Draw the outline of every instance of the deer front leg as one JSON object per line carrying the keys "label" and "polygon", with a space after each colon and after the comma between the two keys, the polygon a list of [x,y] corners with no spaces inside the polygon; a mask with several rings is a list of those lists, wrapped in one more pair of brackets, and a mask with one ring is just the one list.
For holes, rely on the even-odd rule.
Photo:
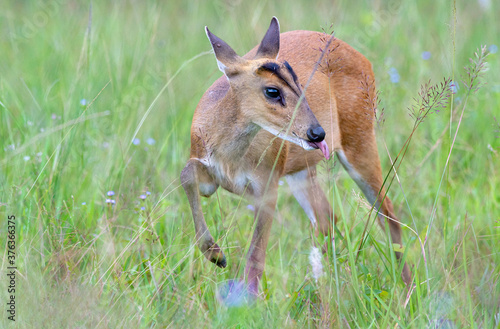
{"label": "deer front leg", "polygon": [[213,180],[209,174],[206,167],[201,162],[196,159],[190,159],[184,168],[181,173],[181,182],[189,201],[193,217],[195,228],[197,245],[200,249],[206,258],[223,269],[227,265],[225,256],[220,247],[215,243],[213,238],[208,229],[202,210],[200,200],[200,194],[207,197],[214,193],[218,186]]}
{"label": "deer front leg", "polygon": [[316,167],[310,167],[299,172],[286,176],[287,181],[295,198],[303,209],[310,220],[316,236],[317,236],[320,231],[324,237],[330,236],[330,241],[325,241],[322,248],[323,253],[326,253],[331,242],[334,237],[333,230],[333,224],[337,222],[337,216],[333,214],[332,208],[329,202],[316,178]]}
{"label": "deer front leg", "polygon": [[248,291],[253,295],[257,295],[258,293],[259,282],[262,276],[265,264],[266,250],[271,230],[272,223],[274,215],[277,197],[277,188],[278,182],[277,178],[275,182],[271,182],[268,193],[262,196],[256,196],[257,206],[255,210],[255,228],[247,258],[247,263],[245,269],[245,275],[248,285]]}
{"label": "deer front leg", "polygon": [[335,218],[335,224],[338,218],[333,213],[331,206],[327,199],[316,178],[316,167],[309,167],[308,169],[286,176],[287,181],[294,196],[309,218],[317,236],[319,231],[326,237],[332,233],[333,229],[333,223],[332,218]]}

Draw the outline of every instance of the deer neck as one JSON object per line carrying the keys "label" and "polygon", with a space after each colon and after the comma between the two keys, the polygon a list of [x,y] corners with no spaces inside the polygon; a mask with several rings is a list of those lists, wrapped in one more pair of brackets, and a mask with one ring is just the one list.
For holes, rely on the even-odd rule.
{"label": "deer neck", "polygon": [[219,146],[213,150],[216,157],[224,158],[228,158],[233,161],[237,159],[241,159],[246,153],[250,145],[257,133],[261,128],[244,115],[240,103],[230,88],[225,96],[218,105],[217,114],[213,119],[216,123],[215,127],[217,127],[214,138],[215,144]]}

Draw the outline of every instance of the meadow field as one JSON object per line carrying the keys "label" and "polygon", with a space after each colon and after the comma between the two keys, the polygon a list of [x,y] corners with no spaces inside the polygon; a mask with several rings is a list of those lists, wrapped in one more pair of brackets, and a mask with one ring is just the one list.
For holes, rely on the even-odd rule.
{"label": "meadow field", "polygon": [[[500,30],[500,3],[494,0],[454,1],[345,1],[227,1],[4,1],[0,13],[0,243],[3,247],[0,281],[1,328],[500,328]],[[242,276],[253,227],[252,203],[221,189],[209,199],[202,199],[208,226],[227,256],[228,266],[222,270],[206,260],[196,246],[191,211],[178,177],[189,156],[191,119],[201,95],[221,75],[204,31],[205,26],[229,43],[241,56],[260,42],[273,15],[279,19],[282,32],[301,29],[331,32],[361,52],[372,62],[379,92],[377,140],[384,173],[395,210],[403,224],[404,255],[414,274],[414,285],[407,291],[385,232],[376,225],[369,205],[335,157],[320,164],[319,177],[338,218],[335,242],[321,259],[322,275],[315,279],[310,260],[312,248],[323,244],[325,237],[315,236],[308,219],[285,183],[281,187],[267,255],[261,297],[251,302],[227,304],[220,299],[229,282]],[[8,319],[9,284],[8,266],[15,266],[15,323]],[[15,234],[15,259],[11,258],[9,239]],[[8,216],[15,216],[15,232],[8,228]]]}

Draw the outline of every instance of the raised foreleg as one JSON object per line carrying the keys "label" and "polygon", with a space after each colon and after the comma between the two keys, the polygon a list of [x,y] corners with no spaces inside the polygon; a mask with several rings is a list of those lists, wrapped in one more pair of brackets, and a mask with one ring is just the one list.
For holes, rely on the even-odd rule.
{"label": "raised foreleg", "polygon": [[181,173],[181,182],[189,201],[193,217],[195,228],[197,245],[200,249],[206,258],[218,266],[223,268],[227,265],[225,256],[220,247],[215,242],[208,229],[201,206],[200,198],[200,194],[204,196],[208,196],[214,193],[218,186],[209,174],[205,165],[196,159],[190,159],[184,168]]}

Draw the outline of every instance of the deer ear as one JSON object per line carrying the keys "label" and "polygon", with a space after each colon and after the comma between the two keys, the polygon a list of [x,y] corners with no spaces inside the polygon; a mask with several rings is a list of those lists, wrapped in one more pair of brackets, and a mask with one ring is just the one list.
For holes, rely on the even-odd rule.
{"label": "deer ear", "polygon": [[211,43],[217,62],[219,70],[223,72],[227,77],[236,73],[235,70],[235,65],[239,64],[244,60],[239,56],[238,56],[234,50],[224,41],[218,37],[211,33],[207,27],[205,27],[205,31],[208,38]]}
{"label": "deer ear", "polygon": [[276,59],[278,55],[279,51],[280,43],[280,29],[278,19],[274,16],[271,21],[270,25],[264,37],[261,42],[256,55],[256,58],[260,58],[264,57],[265,58]]}

